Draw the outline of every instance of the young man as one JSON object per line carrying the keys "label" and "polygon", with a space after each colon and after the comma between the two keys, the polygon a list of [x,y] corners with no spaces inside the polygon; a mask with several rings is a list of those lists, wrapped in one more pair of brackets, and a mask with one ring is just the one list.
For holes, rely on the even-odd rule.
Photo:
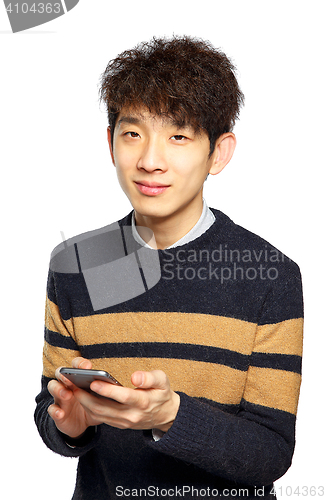
{"label": "young man", "polygon": [[[283,475],[291,464],[301,369],[303,311],[300,272],[297,265],[264,240],[235,224],[220,211],[208,208],[203,199],[203,184],[209,174],[218,174],[231,159],[236,142],[232,129],[243,100],[232,65],[225,55],[204,41],[176,37],[170,40],[155,39],[122,54],[109,63],[102,77],[101,98],[106,103],[109,121],[108,138],[112,159],[122,188],[135,210],[117,223],[69,240],[55,249],[52,255],[48,283],[42,390],[38,396],[35,417],[42,438],[51,449],[65,456],[80,457],[74,499],[97,500],[133,496],[185,498],[207,497],[274,498],[273,481]],[[58,372],[61,366],[108,370],[123,386],[93,381],[90,393],[76,387]]]}

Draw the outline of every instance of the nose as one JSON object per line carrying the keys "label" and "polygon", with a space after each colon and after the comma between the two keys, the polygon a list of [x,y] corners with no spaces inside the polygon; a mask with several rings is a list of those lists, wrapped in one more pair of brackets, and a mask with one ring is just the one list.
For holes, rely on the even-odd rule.
{"label": "nose", "polygon": [[157,138],[148,139],[148,140],[142,149],[138,160],[137,167],[139,169],[148,172],[161,171],[165,171],[167,167],[167,163],[166,161],[164,147],[161,141]]}

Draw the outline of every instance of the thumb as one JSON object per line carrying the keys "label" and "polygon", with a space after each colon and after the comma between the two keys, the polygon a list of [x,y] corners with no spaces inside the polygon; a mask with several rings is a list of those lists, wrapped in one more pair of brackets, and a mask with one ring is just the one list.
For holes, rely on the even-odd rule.
{"label": "thumb", "polygon": [[168,378],[166,374],[161,370],[154,370],[149,372],[143,371],[137,371],[133,373],[131,377],[131,381],[134,386],[138,388],[145,389],[159,389],[164,390],[170,387]]}
{"label": "thumb", "polygon": [[72,364],[73,368],[88,369],[92,369],[92,364],[90,360],[81,357],[77,357],[72,360]]}

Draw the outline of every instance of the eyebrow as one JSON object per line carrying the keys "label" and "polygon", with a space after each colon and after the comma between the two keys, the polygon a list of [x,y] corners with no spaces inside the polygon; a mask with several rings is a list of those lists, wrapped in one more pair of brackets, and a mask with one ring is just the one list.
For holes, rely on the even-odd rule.
{"label": "eyebrow", "polygon": [[118,121],[117,124],[119,127],[121,123],[134,124],[138,124],[142,121],[140,117],[129,115],[124,115],[126,116],[122,116]]}
{"label": "eyebrow", "polygon": [[[120,117],[117,123],[117,127],[119,127],[122,123],[138,125],[142,123],[143,119],[143,115],[124,115]],[[170,117],[166,116],[167,117],[162,117],[162,120],[168,123],[172,126],[174,126],[180,129],[193,129],[193,127],[189,124],[180,124],[177,119],[174,119]]]}

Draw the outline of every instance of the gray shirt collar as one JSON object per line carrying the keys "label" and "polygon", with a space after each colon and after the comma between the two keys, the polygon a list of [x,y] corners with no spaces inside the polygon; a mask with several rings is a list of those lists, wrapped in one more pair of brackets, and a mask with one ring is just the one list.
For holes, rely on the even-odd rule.
{"label": "gray shirt collar", "polygon": [[[172,248],[183,245],[197,238],[207,231],[210,226],[214,223],[215,219],[214,215],[207,205],[205,200],[203,198],[203,209],[201,215],[199,219],[195,225],[189,232],[176,242],[166,248]],[[138,243],[147,248],[151,248],[140,236],[137,230],[135,222],[135,216],[133,211],[132,218],[132,233],[134,238]]]}

